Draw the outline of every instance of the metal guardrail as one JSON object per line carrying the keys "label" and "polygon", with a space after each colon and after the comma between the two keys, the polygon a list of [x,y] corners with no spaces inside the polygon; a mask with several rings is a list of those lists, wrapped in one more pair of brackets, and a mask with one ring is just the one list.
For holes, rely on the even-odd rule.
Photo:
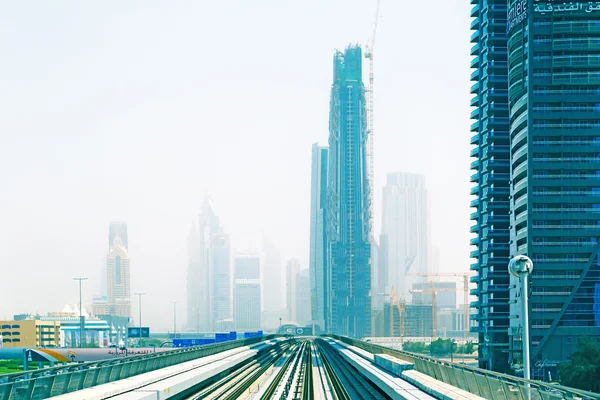
{"label": "metal guardrail", "polygon": [[436,379],[484,398],[498,400],[556,400],[560,399],[589,400],[600,399],[600,394],[537,381],[528,380],[465,365],[448,362],[424,355],[397,350],[351,338],[335,335],[326,335],[374,354],[386,354],[414,364],[414,369]]}
{"label": "metal guardrail", "polygon": [[107,383],[167,367],[236,348],[250,345],[275,338],[276,334],[259,337],[225,342],[197,347],[192,347],[141,355],[136,355],[127,357],[60,366],[32,371],[0,375],[0,400],[44,399]]}

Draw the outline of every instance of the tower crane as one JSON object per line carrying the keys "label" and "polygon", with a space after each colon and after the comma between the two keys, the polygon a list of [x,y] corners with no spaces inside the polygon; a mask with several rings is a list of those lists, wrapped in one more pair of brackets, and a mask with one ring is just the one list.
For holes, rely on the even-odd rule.
{"label": "tower crane", "polygon": [[[367,144],[368,173],[369,183],[369,198],[370,206],[369,225],[370,229],[369,231],[371,247],[371,288],[374,287],[375,268],[373,264],[374,256],[374,245],[375,241],[374,236],[374,137],[373,116],[374,110],[373,101],[374,77],[373,54],[379,17],[380,0],[377,0],[375,18],[373,32],[370,42],[366,46],[365,58],[369,59],[369,85],[366,91],[368,103],[367,116],[368,141]],[[374,332],[375,328],[375,313],[371,308],[371,331]],[[373,307],[373,301],[370,306]]]}
{"label": "tower crane", "polygon": [[[469,277],[473,275],[473,272],[453,273],[446,273],[440,272],[436,273],[433,272],[429,273],[410,273],[406,274],[409,276],[432,277],[430,276],[443,277],[463,277],[463,282],[464,306],[463,304],[464,310],[464,339],[468,341],[469,327],[470,315],[469,310],[470,308],[468,300],[469,300]],[[456,289],[457,292],[461,289]],[[433,284],[431,280],[430,283]]]}
{"label": "tower crane", "polygon": [[[461,289],[449,288],[444,288],[436,289],[433,281],[430,280],[429,282],[433,288],[429,290],[417,289],[408,290],[412,294],[432,294],[432,340],[435,340],[437,337],[437,294],[440,292],[447,292],[451,291],[454,292]],[[467,323],[467,320],[464,321]]]}
{"label": "tower crane", "polygon": [[399,312],[400,324],[400,329],[401,345],[403,342],[405,331],[404,317],[405,305],[404,301],[401,302],[398,297],[395,289],[392,285],[390,299],[390,313],[391,325],[390,323],[391,336],[394,336],[393,309],[392,305],[394,302]]}

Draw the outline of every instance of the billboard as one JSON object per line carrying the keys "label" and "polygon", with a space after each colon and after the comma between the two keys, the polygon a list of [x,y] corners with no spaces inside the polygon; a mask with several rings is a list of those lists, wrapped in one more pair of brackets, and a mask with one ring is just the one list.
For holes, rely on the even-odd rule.
{"label": "billboard", "polygon": [[[148,327],[129,327],[128,330],[128,337],[131,338],[140,338],[138,337],[145,338],[149,338],[150,336],[150,328]],[[141,336],[140,333],[140,328],[141,330]]]}

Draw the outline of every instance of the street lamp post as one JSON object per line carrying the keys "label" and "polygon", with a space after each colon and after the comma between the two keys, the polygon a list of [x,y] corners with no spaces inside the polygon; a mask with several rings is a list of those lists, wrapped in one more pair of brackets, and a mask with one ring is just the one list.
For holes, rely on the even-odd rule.
{"label": "street lamp post", "polygon": [[80,335],[79,346],[81,349],[83,342],[84,320],[84,317],[82,313],[82,281],[87,280],[87,278],[85,277],[80,277],[76,278],[72,279],[75,280],[79,281],[79,302],[80,324]]}
{"label": "street lamp post", "polygon": [[142,295],[145,295],[145,292],[138,292],[134,294],[137,295],[139,299],[139,332],[140,344],[141,346],[142,336]]}
{"label": "street lamp post", "polygon": [[175,340],[176,336],[176,304],[179,302],[175,301],[171,301],[171,302],[173,305],[173,312],[174,310],[173,319],[173,337]]}
{"label": "street lamp post", "polygon": [[530,380],[530,372],[531,368],[530,363],[530,348],[529,327],[528,304],[528,278],[533,269],[533,263],[531,259],[524,255],[516,255],[509,263],[509,272],[514,276],[518,278],[521,284],[521,296],[523,300],[523,311],[522,309],[523,320],[522,324],[523,328],[523,335],[522,339],[523,347],[523,357],[524,379]]}

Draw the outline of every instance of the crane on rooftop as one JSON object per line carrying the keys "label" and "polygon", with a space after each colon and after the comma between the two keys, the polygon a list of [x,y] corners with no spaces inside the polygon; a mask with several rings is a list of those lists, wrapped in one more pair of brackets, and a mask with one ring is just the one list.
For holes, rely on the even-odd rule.
{"label": "crane on rooftop", "polygon": [[[369,43],[365,45],[366,51],[365,56],[369,61],[369,85],[366,91],[367,97],[367,122],[368,136],[367,149],[368,167],[369,189],[369,197],[371,210],[369,218],[371,251],[371,286],[373,289],[374,271],[374,267],[373,263],[374,257],[374,245],[375,241],[374,236],[374,122],[373,116],[374,112],[373,100],[374,94],[374,62],[373,64],[375,42],[379,17],[380,1],[382,0],[377,0],[373,33]],[[375,315],[372,308],[371,313],[371,331],[374,332],[375,326]]]}

